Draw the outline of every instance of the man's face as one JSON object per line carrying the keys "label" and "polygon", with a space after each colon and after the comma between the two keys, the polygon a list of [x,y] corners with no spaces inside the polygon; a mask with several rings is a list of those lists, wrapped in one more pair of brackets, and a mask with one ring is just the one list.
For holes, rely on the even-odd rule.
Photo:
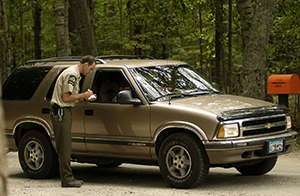
{"label": "man's face", "polygon": [[91,73],[92,73],[93,69],[94,69],[96,65],[95,61],[92,65],[89,66],[87,62],[85,63],[84,64],[83,76],[84,75]]}

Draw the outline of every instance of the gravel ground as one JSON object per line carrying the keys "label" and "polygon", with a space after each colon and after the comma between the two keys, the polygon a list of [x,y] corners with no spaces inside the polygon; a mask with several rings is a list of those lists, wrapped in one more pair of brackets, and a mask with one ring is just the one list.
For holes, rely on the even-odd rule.
{"label": "gravel ground", "polygon": [[60,178],[40,180],[29,179],[23,172],[19,164],[16,152],[6,154],[7,162],[7,171],[9,176],[8,183],[8,196],[49,196],[70,195],[74,196],[81,195],[97,196],[95,195],[108,196],[177,196],[192,195],[247,196],[260,196],[279,195],[292,196],[300,194],[300,148],[296,147],[293,152],[279,157],[277,164],[271,172],[263,176],[241,176],[235,169],[211,168],[207,179],[205,183],[193,189],[175,189],[168,186],[161,176],[158,167],[152,166],[144,166],[128,164],[124,164],[117,168],[111,169],[105,169],[94,166],[96,165],[72,163],[72,167],[76,178],[85,180],[85,184],[80,188],[60,188]]}

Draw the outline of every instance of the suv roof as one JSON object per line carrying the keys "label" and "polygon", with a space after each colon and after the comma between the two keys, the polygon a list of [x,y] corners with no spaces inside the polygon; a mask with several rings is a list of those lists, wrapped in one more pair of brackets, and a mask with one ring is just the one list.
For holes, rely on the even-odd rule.
{"label": "suv roof", "polygon": [[[112,56],[99,56],[95,57],[97,64],[108,64],[112,65],[123,66],[125,65],[130,67],[149,66],[153,66],[153,62],[155,61],[155,65],[159,64],[163,65],[186,64],[186,63],[180,61],[166,60],[157,60],[154,58],[150,56],[134,55],[116,55]],[[73,56],[71,57],[57,57],[45,59],[31,60],[25,62],[23,66],[41,66],[45,65],[45,66],[49,65],[50,62],[52,66],[53,65],[71,65],[69,64],[73,62],[75,63],[81,60],[82,56]]]}
{"label": "suv roof", "polygon": [[178,61],[168,60],[110,60],[105,62],[110,65],[124,66],[125,65],[129,67],[144,67],[160,65],[167,65],[186,64],[186,63]]}

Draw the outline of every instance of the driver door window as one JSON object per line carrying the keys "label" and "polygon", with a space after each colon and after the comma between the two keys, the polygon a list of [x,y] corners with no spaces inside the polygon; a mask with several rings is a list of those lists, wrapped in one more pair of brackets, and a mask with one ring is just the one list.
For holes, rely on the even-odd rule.
{"label": "driver door window", "polygon": [[110,70],[98,69],[96,73],[95,79],[93,85],[93,91],[97,94],[97,98],[96,102],[102,102],[111,103],[116,102],[116,95],[121,91],[126,90],[130,90],[131,92],[131,88],[129,84],[122,71],[118,69],[116,70]]}

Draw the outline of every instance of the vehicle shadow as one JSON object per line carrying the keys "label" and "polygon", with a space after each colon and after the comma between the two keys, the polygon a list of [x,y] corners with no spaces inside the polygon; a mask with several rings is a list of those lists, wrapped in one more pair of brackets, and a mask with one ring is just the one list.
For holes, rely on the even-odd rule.
{"label": "vehicle shadow", "polygon": [[[112,186],[136,187],[143,188],[145,187],[150,188],[162,188],[160,189],[172,188],[163,178],[160,173],[159,167],[155,166],[145,166],[129,164],[124,164],[115,168],[101,168],[95,165],[89,164],[84,164],[74,163],[72,167],[74,175],[77,179],[81,179],[85,181],[85,186],[97,186],[101,185]],[[221,168],[215,169],[211,169],[205,182],[192,190],[201,190],[201,191],[217,189],[233,189],[239,187],[249,186],[254,187],[264,186],[268,187],[278,183],[284,179],[289,179],[288,181],[294,180],[292,176],[287,176],[279,174],[275,172],[260,176],[243,176],[234,169],[225,169]],[[9,174],[9,178],[16,179],[29,179],[24,172],[20,169]],[[60,182],[59,176],[55,176],[51,179],[31,179],[36,182],[42,181],[48,181],[52,183]]]}
{"label": "vehicle shadow", "polygon": [[101,184],[114,185],[119,185],[141,187],[158,187],[162,188],[165,187],[169,187],[160,174],[159,167],[155,166],[146,166],[126,164],[122,164],[121,166],[114,168],[101,168],[95,165],[96,166],[86,164],[82,164],[85,166],[72,166],[73,172],[76,178],[84,180],[85,184],[91,184],[96,185]]}
{"label": "vehicle shadow", "polygon": [[[90,166],[86,167],[82,166],[78,166],[72,167],[75,176],[79,179],[83,179],[86,184],[95,185],[103,184],[110,185],[118,185],[140,187],[167,188],[171,188],[169,184],[165,182],[159,171],[159,167],[155,166],[144,166],[136,165],[124,164],[119,167],[115,168],[100,168],[96,166]],[[277,174],[272,174],[272,172],[268,174],[260,176],[244,176],[239,173],[234,169],[211,169],[205,182],[199,186],[193,189],[200,189],[202,190],[214,188],[222,188],[236,186],[246,186],[250,185],[254,186],[268,186],[273,185],[278,182],[278,180],[289,176],[281,176]]]}

